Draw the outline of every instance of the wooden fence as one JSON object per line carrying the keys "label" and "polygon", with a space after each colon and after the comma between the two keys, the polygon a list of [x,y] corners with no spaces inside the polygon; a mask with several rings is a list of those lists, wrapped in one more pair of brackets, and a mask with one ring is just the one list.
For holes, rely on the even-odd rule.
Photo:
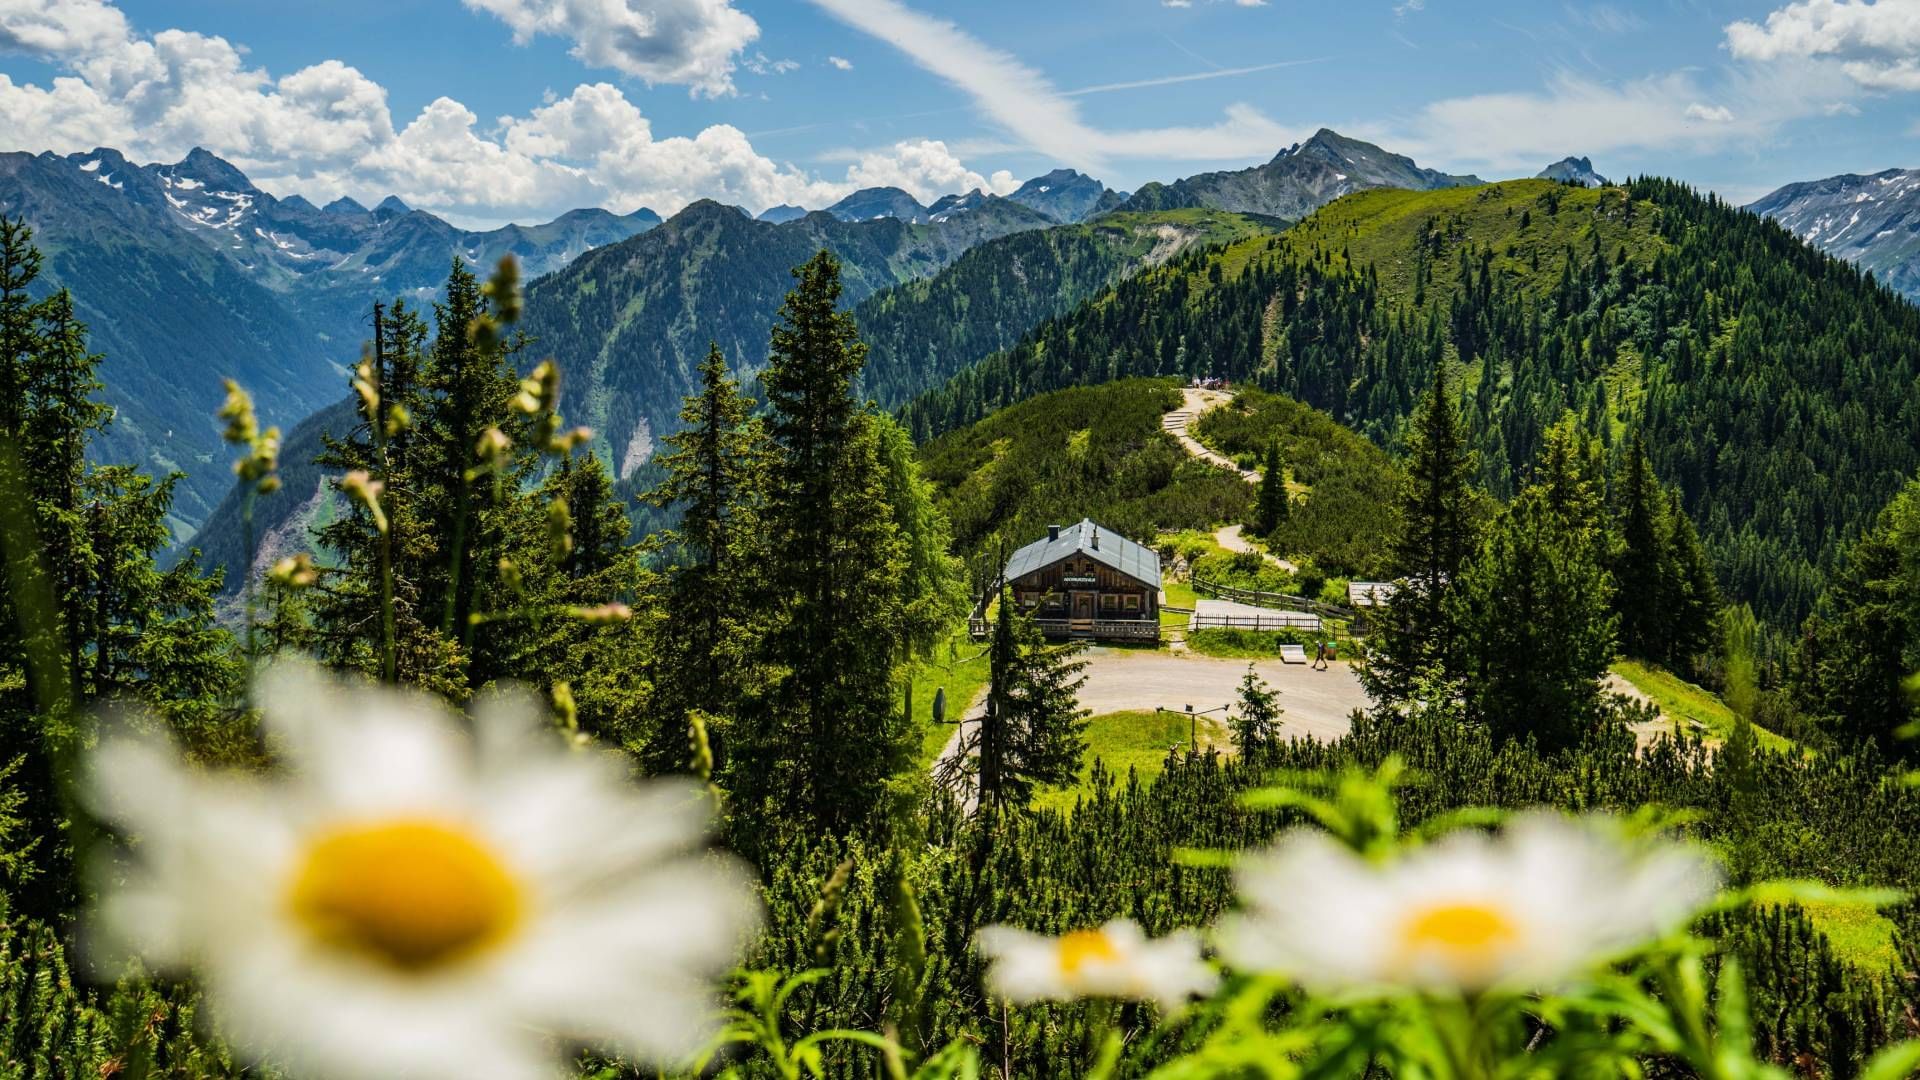
{"label": "wooden fence", "polygon": [[1209,614],[1197,614],[1191,617],[1188,623],[1189,632],[1208,629],[1230,629],[1262,631],[1299,630],[1318,632],[1324,627],[1319,615],[1296,612],[1275,612],[1252,615],[1236,614],[1227,615]]}
{"label": "wooden fence", "polygon": [[1244,589],[1209,581],[1195,574],[1191,582],[1196,591],[1222,599],[1259,607],[1292,609],[1345,620],[1353,619],[1357,613],[1350,609],[1295,595]]}

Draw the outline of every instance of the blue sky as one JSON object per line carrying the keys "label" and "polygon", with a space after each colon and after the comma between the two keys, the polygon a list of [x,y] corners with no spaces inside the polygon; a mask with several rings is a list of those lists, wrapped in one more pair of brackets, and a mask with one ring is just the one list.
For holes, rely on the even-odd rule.
{"label": "blue sky", "polygon": [[217,0],[0,0],[0,144],[67,152],[105,143],[144,160],[170,160],[205,144],[275,192],[372,200],[390,192],[467,224],[544,219],[578,204],[668,211],[707,196],[759,209],[776,201],[820,206],[855,186],[893,182],[924,198],[977,185],[999,189],[1063,163],[1122,187],[1259,162],[1322,125],[1378,142],[1429,166],[1493,177],[1529,174],[1565,154],[1589,154],[1604,174],[1672,174],[1744,202],[1790,180],[1912,164],[1915,104],[1920,95],[1920,0],[1794,0],[1784,3],[1465,3],[1454,0],[1364,0],[1332,6],[1291,0],[985,0],[964,6],[916,0],[340,0],[301,5]]}

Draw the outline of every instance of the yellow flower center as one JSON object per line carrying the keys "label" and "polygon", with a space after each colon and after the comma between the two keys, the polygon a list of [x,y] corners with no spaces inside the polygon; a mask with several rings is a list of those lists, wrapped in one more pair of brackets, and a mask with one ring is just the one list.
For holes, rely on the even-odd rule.
{"label": "yellow flower center", "polygon": [[1083,966],[1090,962],[1111,962],[1120,959],[1118,951],[1103,931],[1096,930],[1081,930],[1067,933],[1058,940],[1057,947],[1058,962],[1063,973],[1070,976],[1078,973]]}
{"label": "yellow flower center", "polygon": [[1450,963],[1469,972],[1482,972],[1509,946],[1520,937],[1519,929],[1505,911],[1486,904],[1466,902],[1437,905],[1417,911],[1401,926],[1400,942],[1405,956],[1440,953]]}
{"label": "yellow flower center", "polygon": [[508,936],[521,917],[521,890],[498,856],[469,833],[443,823],[424,820],[401,820],[347,827],[320,835],[307,849],[291,883],[287,902],[298,921],[320,941],[366,954],[407,972],[418,972],[451,962]]}

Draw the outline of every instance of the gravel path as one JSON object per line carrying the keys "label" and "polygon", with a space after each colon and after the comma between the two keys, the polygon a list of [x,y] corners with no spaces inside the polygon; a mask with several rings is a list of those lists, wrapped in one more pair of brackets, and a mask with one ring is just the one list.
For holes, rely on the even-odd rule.
{"label": "gravel path", "polygon": [[1207,448],[1191,436],[1189,429],[1191,423],[1206,411],[1229,402],[1232,396],[1224,391],[1187,388],[1182,391],[1183,403],[1180,408],[1163,415],[1163,429],[1173,436],[1190,455],[1239,473],[1248,483],[1259,483],[1261,476],[1257,470],[1241,470],[1235,462]]}
{"label": "gravel path", "polygon": [[[1164,708],[1183,712],[1188,704],[1198,713],[1237,703],[1239,686],[1249,661],[1180,654],[1094,647],[1082,655],[1087,665],[1078,703],[1093,715]],[[1349,732],[1351,712],[1371,705],[1349,663],[1339,660],[1324,671],[1312,671],[1309,665],[1286,665],[1277,660],[1253,661],[1256,673],[1280,693],[1282,735],[1294,738],[1309,735],[1326,742]],[[935,771],[958,753],[962,738],[984,711],[984,689],[969,706],[935,764]],[[1209,716],[1216,721],[1225,714],[1213,711]]]}
{"label": "gravel path", "polygon": [[1249,552],[1259,554],[1270,563],[1290,573],[1296,572],[1296,565],[1259,547],[1244,537],[1244,525],[1236,524],[1223,527],[1215,532],[1214,537],[1216,543],[1226,550],[1232,552]]}

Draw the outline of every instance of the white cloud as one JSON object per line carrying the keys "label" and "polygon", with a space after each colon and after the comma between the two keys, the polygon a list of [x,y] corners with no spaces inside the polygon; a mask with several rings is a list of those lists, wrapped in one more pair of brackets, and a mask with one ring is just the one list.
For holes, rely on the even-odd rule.
{"label": "white cloud", "polygon": [[978,108],[1025,146],[1088,172],[1102,172],[1111,159],[1224,160],[1270,156],[1274,149],[1296,139],[1299,133],[1270,121],[1248,105],[1231,106],[1223,120],[1209,127],[1178,127],[1148,130],[1103,130],[1084,122],[1074,101],[1046,77],[1011,54],[980,41],[949,20],[914,10],[895,0],[813,0],[818,5],[846,23],[897,48],[924,69],[967,93]]}
{"label": "white cloud", "polygon": [[1846,79],[1816,66],[1799,64],[1759,73],[1735,73],[1707,92],[1692,73],[1676,73],[1621,83],[1601,82],[1563,71],[1540,90],[1475,95],[1438,101],[1397,122],[1361,131],[1427,164],[1497,175],[1531,171],[1570,152],[1598,155],[1640,150],[1705,152],[1764,139],[1789,120],[1819,114],[1848,93]]}
{"label": "white cloud", "polygon": [[495,15],[512,29],[516,41],[524,44],[541,33],[572,39],[572,55],[591,66],[616,70],[652,83],[687,84],[696,94],[719,95],[733,93],[732,74],[736,55],[760,35],[757,23],[726,0],[463,0],[468,7]]}
{"label": "white cloud", "polygon": [[799,62],[791,59],[772,60],[763,53],[756,52],[754,56],[744,61],[743,66],[753,74],[763,76],[788,74],[801,66]]}
{"label": "white cloud", "polygon": [[1858,0],[1800,0],[1769,13],[1763,26],[1743,19],[1725,26],[1726,44],[1736,58],[1764,61],[1792,58],[1837,60],[1845,73],[1863,88],[1874,90],[1920,90],[1920,0],[1879,0],[1878,4]]}
{"label": "white cloud", "polygon": [[830,55],[827,59],[830,64],[837,69],[843,71],[849,71],[853,69],[853,65],[851,61],[836,55]]}
{"label": "white cloud", "polygon": [[717,124],[690,136],[660,137],[622,90],[608,83],[584,84],[521,115],[500,117],[487,126],[462,102],[440,97],[404,123],[395,122],[385,89],[352,67],[330,59],[277,78],[244,62],[244,51],[225,39],[176,30],[137,36],[115,9],[96,0],[0,0],[0,46],[30,50],[69,71],[40,86],[0,76],[0,149],[82,151],[109,144],[137,160],[176,160],[198,145],[232,161],[262,188],[282,195],[298,192],[319,203],[346,194],[369,204],[389,194],[466,224],[543,220],[579,206],[603,206],[621,213],[643,205],[670,214],[696,198],[711,197],[757,209],[784,202],[821,207],[868,183],[893,183],[926,198],[977,187],[1004,191],[1011,177],[984,177],[968,168],[942,143],[916,139],[861,153],[841,178],[825,178],[761,156],[738,128]]}
{"label": "white cloud", "polygon": [[100,0],[9,0],[0,6],[0,51],[16,51],[41,56],[60,57],[93,50],[126,37],[127,25],[123,13]]}
{"label": "white cloud", "polygon": [[865,152],[847,172],[848,182],[859,187],[893,186],[906,190],[921,202],[927,203],[947,192],[964,192],[980,189],[995,194],[1008,195],[1020,185],[1005,169],[986,178],[967,168],[941,140],[921,140],[900,143],[882,152]]}

